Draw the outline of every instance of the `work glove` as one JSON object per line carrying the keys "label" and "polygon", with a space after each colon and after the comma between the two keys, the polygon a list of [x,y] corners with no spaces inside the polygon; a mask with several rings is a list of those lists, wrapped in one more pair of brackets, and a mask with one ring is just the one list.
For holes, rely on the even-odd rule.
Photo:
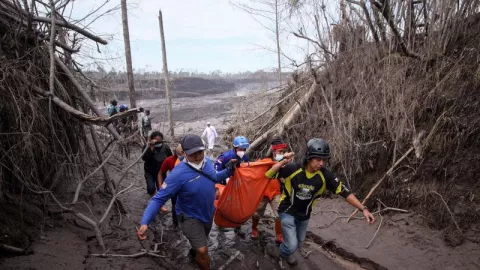
{"label": "work glove", "polygon": [[235,168],[239,166],[240,162],[239,161],[235,159],[231,159],[230,161],[225,164],[225,168],[226,168],[230,175],[233,175]]}

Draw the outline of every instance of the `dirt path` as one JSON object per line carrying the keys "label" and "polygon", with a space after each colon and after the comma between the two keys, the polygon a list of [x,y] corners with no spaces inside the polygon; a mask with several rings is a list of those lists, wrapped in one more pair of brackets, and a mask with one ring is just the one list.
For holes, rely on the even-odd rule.
{"label": "dirt path", "polygon": [[332,241],[324,246],[331,249],[342,248],[346,252],[352,253],[366,264],[366,258],[385,268],[392,269],[480,269],[480,246],[477,233],[477,243],[472,242],[476,239],[468,240],[456,247],[447,246],[445,241],[446,233],[429,229],[421,217],[414,213],[392,213],[384,214],[382,227],[370,247],[366,250],[365,246],[370,242],[378,227],[380,219],[371,227],[362,220],[354,220],[347,224],[344,218],[333,221],[340,216],[347,216],[352,212],[352,208],[340,198],[334,199],[322,199],[314,210],[317,214],[312,216],[309,226],[309,231],[320,239],[326,242]]}

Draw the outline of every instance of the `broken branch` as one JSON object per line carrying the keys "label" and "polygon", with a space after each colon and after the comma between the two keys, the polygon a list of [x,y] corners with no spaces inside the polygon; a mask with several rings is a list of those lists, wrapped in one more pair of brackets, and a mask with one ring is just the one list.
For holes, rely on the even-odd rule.
{"label": "broken branch", "polygon": [[454,216],[447,204],[442,195],[435,191],[431,191],[430,193],[437,195],[438,195],[445,206],[451,217],[451,218],[455,225],[457,229],[460,233],[463,233],[458,224],[454,218]]}
{"label": "broken branch", "polygon": [[[67,28],[77,32],[90,39],[96,42],[100,43],[104,45],[108,44],[109,43],[105,40],[87,31],[76,25],[69,23],[65,21],[57,20],[55,20],[55,24],[59,26]],[[42,17],[36,16],[32,16],[32,20],[34,21],[47,23],[51,23],[51,19],[49,18]]]}
{"label": "broken branch", "polygon": [[[377,181],[377,182],[372,188],[362,202],[362,204],[363,206],[366,202],[371,196],[375,191],[382,183],[404,159],[414,150],[414,147],[410,147],[404,155],[383,175],[381,179]],[[358,209],[356,209],[349,217],[347,221],[348,223],[352,217],[358,212]]]}
{"label": "broken branch", "polygon": [[368,244],[365,248],[368,249],[373,242],[379,231],[383,222],[383,216],[381,214],[381,207],[379,203],[379,208],[378,213],[381,219],[378,227],[374,235]]}

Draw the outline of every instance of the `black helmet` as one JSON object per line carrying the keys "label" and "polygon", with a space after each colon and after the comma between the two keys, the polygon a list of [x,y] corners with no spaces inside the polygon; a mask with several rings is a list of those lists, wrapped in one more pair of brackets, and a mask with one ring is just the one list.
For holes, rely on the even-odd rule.
{"label": "black helmet", "polygon": [[316,157],[324,159],[329,159],[330,157],[330,149],[328,143],[324,140],[320,138],[313,138],[308,141],[307,145],[307,149],[306,158],[307,160],[311,158]]}

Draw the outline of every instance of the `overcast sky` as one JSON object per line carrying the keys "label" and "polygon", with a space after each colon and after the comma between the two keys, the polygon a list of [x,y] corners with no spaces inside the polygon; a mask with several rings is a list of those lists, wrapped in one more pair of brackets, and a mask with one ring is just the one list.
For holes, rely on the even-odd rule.
{"label": "overcast sky", "polygon": [[[229,0],[133,0],[128,2],[133,5],[129,11],[129,22],[133,63],[135,69],[144,69],[148,71],[162,71],[161,45],[159,35],[158,12],[161,7],[163,13],[169,69],[172,71],[181,69],[196,70],[203,72],[218,70],[225,72],[252,71],[263,69],[271,69],[276,67],[276,54],[260,48],[261,46],[275,48],[272,34],[257,22],[248,14],[232,5]],[[96,53],[97,49],[93,44],[84,47],[82,51],[96,58],[103,58],[104,69],[110,70],[112,66],[119,70],[125,70],[123,35],[121,21],[121,13],[119,9],[118,11],[93,22],[89,27],[92,32],[110,39],[109,46],[100,46],[101,54]],[[83,17],[92,10],[97,8],[106,0],[78,0],[74,2],[72,17],[77,19]],[[304,51],[299,49],[302,41],[292,37],[286,30],[283,37],[284,51],[293,57],[300,58],[304,56]],[[121,0],[112,0],[100,10],[105,11],[119,4]],[[84,57],[83,62],[88,63],[93,62]]]}

